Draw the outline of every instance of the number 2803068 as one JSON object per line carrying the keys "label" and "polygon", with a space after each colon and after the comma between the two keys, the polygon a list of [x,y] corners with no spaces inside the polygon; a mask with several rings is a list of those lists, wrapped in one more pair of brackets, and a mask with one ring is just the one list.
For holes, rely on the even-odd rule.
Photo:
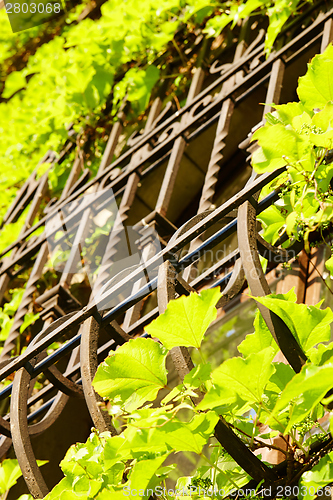
{"label": "number 2803068", "polygon": [[7,14],[16,14],[25,13],[23,14],[32,13],[30,14],[38,13],[42,14],[43,13],[51,14],[52,13],[60,13],[61,9],[61,3],[55,3],[54,4],[48,3],[46,4],[42,3],[6,3],[6,10]]}

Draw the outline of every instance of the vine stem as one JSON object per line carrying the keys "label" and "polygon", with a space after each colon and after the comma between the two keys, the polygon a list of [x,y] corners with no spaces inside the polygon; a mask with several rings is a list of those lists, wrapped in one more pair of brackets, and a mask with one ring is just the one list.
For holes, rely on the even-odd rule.
{"label": "vine stem", "polygon": [[256,416],[253,423],[253,430],[250,443],[250,447],[252,447],[254,441],[256,428],[260,413],[262,406],[261,401],[259,404],[258,412],[257,410]]}
{"label": "vine stem", "polygon": [[201,360],[203,364],[206,364],[206,362],[203,356],[201,348],[199,348],[201,347],[197,348],[197,350],[199,353]]}
{"label": "vine stem", "polygon": [[[254,440],[254,444],[260,445],[260,447],[265,447],[267,448],[276,450],[281,452],[285,455],[287,454],[286,450],[283,449],[275,445],[270,444],[263,441],[255,437]],[[229,426],[235,429],[242,434],[249,438],[251,438],[251,435],[248,434],[235,426],[229,422]]]}
{"label": "vine stem", "polygon": [[314,268],[315,269],[322,280],[324,284],[332,295],[333,295],[333,292],[326,282],[322,275],[316,266],[312,261],[309,255],[307,254],[306,254],[308,258],[309,263],[311,263]]}

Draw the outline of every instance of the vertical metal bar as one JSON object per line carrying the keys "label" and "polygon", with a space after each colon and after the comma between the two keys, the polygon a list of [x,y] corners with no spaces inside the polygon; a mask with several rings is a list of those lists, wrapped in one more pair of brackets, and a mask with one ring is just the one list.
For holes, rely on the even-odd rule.
{"label": "vertical metal bar", "polygon": [[[174,143],[169,161],[165,173],[156,205],[155,210],[165,216],[167,212],[170,203],[171,197],[181,161],[186,144],[184,137],[178,137]],[[186,102],[187,106],[199,93],[203,84],[204,72],[201,68],[198,68],[195,73],[191,85]],[[182,120],[182,123],[187,121],[189,115],[185,114]]]}
{"label": "vertical metal bar", "polygon": [[[37,257],[33,266],[20,304],[14,318],[14,322],[11,328],[8,336],[4,344],[4,346],[0,356],[0,360],[8,359],[12,350],[15,348],[16,339],[20,334],[20,328],[23,323],[25,314],[28,312],[30,303],[35,292],[37,283],[41,276],[43,268],[47,261],[48,257],[48,245],[46,240],[39,250]],[[70,188],[75,181],[75,176],[73,173],[67,180],[64,190],[65,191]],[[74,161],[73,170],[80,170],[81,168],[80,161]],[[60,203],[65,195],[62,193],[58,203]]]}
{"label": "vertical metal bar", "polygon": [[[257,248],[256,211],[254,207],[247,201],[238,208],[238,219],[237,230],[239,249],[241,258],[245,273],[246,278],[252,294],[256,297],[264,296],[270,293],[270,290],[264,275],[260,261]],[[273,337],[295,372],[299,372],[307,359],[301,348],[285,323],[274,313],[259,303],[256,303]]]}
{"label": "vertical metal bar", "polygon": [[272,64],[272,68],[267,92],[266,97],[266,102],[263,113],[263,119],[266,113],[271,112],[272,109],[270,105],[271,103],[277,104],[279,103],[282,86],[285,67],[285,63],[282,59],[278,59]]}
{"label": "vertical metal bar", "polygon": [[[124,194],[123,194],[117,214],[101,263],[101,268],[93,288],[94,293],[99,293],[102,287],[110,276],[110,269],[117,251],[117,247],[122,238],[118,235],[123,228],[126,220],[127,220],[129,210],[135,198],[136,193],[140,177],[139,171],[134,171],[128,178]],[[145,129],[145,135],[150,130],[161,109],[162,102],[158,97],[153,104],[148,117]],[[148,145],[145,145],[144,148],[140,149],[132,158],[128,168],[134,166],[132,165],[141,160],[145,152]]]}
{"label": "vertical metal bar", "polygon": [[324,27],[321,45],[321,53],[323,53],[327,47],[333,40],[333,19],[331,18],[325,22]]}
{"label": "vertical metal bar", "polygon": [[[48,187],[48,177],[45,173],[41,178],[35,195],[28,213],[22,229],[19,236],[20,237],[24,234],[26,230],[30,228],[32,225],[39,208],[44,195]],[[0,281],[0,304],[2,300],[7,288],[10,281],[10,277],[9,273],[6,273],[1,276]],[[3,266],[7,265],[17,256],[19,252],[19,248],[14,248],[11,253],[10,257],[3,259]]]}

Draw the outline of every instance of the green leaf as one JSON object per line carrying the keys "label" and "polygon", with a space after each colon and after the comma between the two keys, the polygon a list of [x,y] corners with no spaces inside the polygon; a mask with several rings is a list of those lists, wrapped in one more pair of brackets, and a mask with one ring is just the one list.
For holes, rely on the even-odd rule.
{"label": "green leaf", "polygon": [[151,494],[148,490],[155,487],[162,479],[155,476],[155,474],[166,459],[170,453],[167,453],[149,460],[142,460],[137,462],[131,470],[129,479],[125,484],[121,484],[116,488],[108,485],[96,498],[99,500],[108,500],[111,498],[117,500],[121,500],[127,497],[134,497],[140,500],[148,500]]}
{"label": "green leaf", "polygon": [[0,494],[4,494],[8,490],[16,483],[18,478],[22,475],[22,473],[17,460],[15,459],[6,459],[1,463],[0,470]]}
{"label": "green leaf", "polygon": [[14,93],[23,88],[26,86],[26,80],[22,73],[23,72],[13,71],[12,73],[7,76],[6,80],[5,89],[2,95],[3,98],[10,98]]}
{"label": "green leaf", "polygon": [[284,299],[278,298],[268,294],[266,297],[256,297],[255,300],[262,304],[279,316],[287,325],[304,351],[306,352],[317,343],[330,340],[330,325],[333,320],[333,313],[329,307],[322,311],[319,304],[315,306],[310,306],[303,304],[297,304]]}
{"label": "green leaf", "polygon": [[[319,460],[318,464],[313,467],[312,470],[303,473],[299,482],[299,488],[300,492],[299,497],[298,495],[299,500],[311,500],[316,497],[316,494],[319,488],[323,488],[327,485],[333,481],[333,452],[331,452]],[[330,497],[331,491],[331,487],[329,487],[327,492]],[[328,497],[324,493],[323,498]]]}
{"label": "green leaf", "polygon": [[331,276],[333,276],[333,254],[325,263],[326,268],[327,268],[330,273]]}
{"label": "green leaf", "polygon": [[331,344],[325,345],[323,344],[319,344],[317,348],[313,348],[308,351],[307,354],[312,363],[317,366],[321,366],[330,361],[333,355],[333,342],[329,343]]}
{"label": "green leaf", "polygon": [[288,365],[282,362],[274,362],[275,371],[270,378],[268,382],[266,387],[265,392],[273,392],[279,394],[284,390],[287,384],[291,381],[295,374],[294,370]]}
{"label": "green leaf", "polygon": [[222,365],[212,372],[212,379],[214,386],[205,396],[201,403],[196,407],[201,410],[212,408],[233,402],[239,398],[248,403],[257,403],[261,402],[266,385],[276,369],[272,363],[276,350],[272,347],[267,347],[258,353],[250,354],[246,359],[235,357],[225,361]]}
{"label": "green leaf", "polygon": [[280,230],[286,225],[285,217],[282,216],[281,213],[277,207],[272,205],[265,210],[257,217],[263,224],[264,229],[263,238],[268,242],[274,244],[280,236]]}
{"label": "green leaf", "polygon": [[[289,160],[298,160],[298,143],[304,140],[293,130],[287,129],[284,125],[280,124],[274,125],[266,125],[255,132],[253,136],[253,140],[258,140],[259,144],[262,148],[267,160],[271,160],[285,157]],[[288,163],[286,159],[284,164]]]}
{"label": "green leaf", "polygon": [[195,415],[190,423],[178,422],[169,422],[161,428],[165,438],[165,442],[176,451],[190,451],[200,455],[202,449],[212,435],[219,418],[214,411],[209,411],[211,412]]}
{"label": "green leaf", "polygon": [[[133,489],[137,490],[139,494],[139,498],[143,500],[148,500],[151,496],[148,490],[152,488],[152,482],[154,482],[154,488],[160,482],[159,479],[153,477],[157,471],[162,465],[165,460],[169,456],[170,452],[162,455],[151,460],[144,460],[137,462],[134,466],[129,478],[128,485],[133,491]],[[141,490],[144,494],[140,494]]]}
{"label": "green leaf", "polygon": [[[273,411],[273,415],[278,418],[279,412],[288,410],[289,420],[284,432],[287,435],[292,426],[305,419],[315,407],[323,398],[332,385],[333,367],[333,363],[319,367],[308,365],[303,366],[301,372],[295,375],[291,381],[287,384],[275,406]],[[273,416],[268,420],[268,424],[274,421]],[[289,404],[292,406],[288,409]]]}
{"label": "green leaf", "polygon": [[158,343],[150,339],[139,338],[131,340],[120,347],[116,352],[111,354],[99,367],[93,382],[94,389],[103,397],[122,403],[130,399],[127,404],[133,407],[137,407],[141,405],[146,401],[155,399],[159,390],[167,385],[167,373],[165,365],[167,350]]}
{"label": "green leaf", "polygon": [[20,327],[20,333],[24,333],[23,332],[28,326],[32,324],[38,319],[39,319],[40,315],[39,313],[34,314],[33,312],[29,313],[26,313],[24,317],[24,320],[21,326]]}
{"label": "green leaf", "polygon": [[333,83],[332,74],[333,52],[333,46],[330,44],[322,54],[316,55],[308,65],[308,69],[306,75],[300,78],[297,90],[298,95],[302,103],[308,108],[312,110],[316,108],[323,109],[328,101],[333,101]]}
{"label": "green leaf", "polygon": [[303,114],[305,110],[303,104],[299,102],[290,102],[286,104],[276,105],[273,104],[272,107],[276,110],[272,113],[275,118],[285,125],[290,125],[295,117]]}
{"label": "green leaf", "polygon": [[244,355],[247,356],[253,353],[258,353],[267,347],[273,347],[276,353],[279,349],[268,328],[259,310],[257,310],[255,318],[254,323],[255,332],[252,334],[248,334],[238,347],[238,351]]}
{"label": "green leaf", "polygon": [[209,380],[210,380],[211,370],[211,363],[201,363],[196,366],[185,376],[183,381],[185,385],[193,388],[197,388]]}
{"label": "green leaf", "polygon": [[181,296],[179,299],[170,301],[165,312],[144,329],[153,337],[156,337],[164,344],[166,348],[170,349],[176,346],[191,346],[199,348],[205,333],[209,325],[216,317],[216,310],[215,306],[222,295],[218,288],[214,288],[201,291],[200,295],[191,292],[189,296]]}
{"label": "green leaf", "polygon": [[72,481],[69,477],[65,477],[52,489],[50,493],[44,497],[44,500],[68,500],[77,499],[78,497],[73,493],[72,492]]}
{"label": "green leaf", "polygon": [[277,1],[277,0],[273,2],[271,7],[267,9],[268,14],[269,18],[269,24],[266,35],[265,42],[265,48],[268,54],[270,53],[276,38],[280,32],[283,26],[289,18],[295,11],[299,0],[293,0],[289,2],[284,0]]}

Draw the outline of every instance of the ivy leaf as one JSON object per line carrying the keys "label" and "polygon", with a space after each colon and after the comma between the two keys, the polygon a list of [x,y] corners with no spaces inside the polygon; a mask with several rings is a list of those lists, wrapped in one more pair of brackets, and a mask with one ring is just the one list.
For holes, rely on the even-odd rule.
{"label": "ivy leaf", "polygon": [[[287,409],[289,418],[287,426],[284,431],[285,434],[288,434],[292,426],[305,419],[306,417],[323,398],[332,385],[333,367],[333,363],[319,367],[309,365],[305,365],[299,373],[295,375],[291,381],[287,384],[275,406],[272,417],[266,422],[269,424],[274,421],[274,416],[278,418],[279,413]],[[288,407],[291,403],[291,408]]]}
{"label": "ivy leaf", "polygon": [[273,347],[276,353],[279,349],[268,328],[259,310],[257,310],[255,318],[254,323],[255,332],[252,334],[248,334],[238,347],[238,351],[245,356],[247,356],[253,353],[257,353],[268,347]]}
{"label": "ivy leaf", "polygon": [[315,306],[310,306],[303,304],[298,304],[269,295],[265,297],[256,297],[255,299],[280,317],[287,325],[304,351],[306,352],[316,344],[320,342],[324,342],[330,340],[330,325],[333,320],[333,312],[329,307],[324,310],[319,309],[320,303]]}
{"label": "ivy leaf", "polygon": [[196,293],[192,293],[188,296],[181,296],[179,299],[170,301],[165,312],[150,324],[146,329],[147,333],[153,337],[157,337],[165,346],[168,349],[178,346],[190,346],[200,348],[204,335],[209,325],[216,317],[216,310],[215,306],[222,295],[218,288],[214,288],[201,291],[200,296]]}
{"label": "ivy leaf", "polygon": [[316,108],[323,109],[328,101],[333,101],[333,83],[332,74],[333,52],[333,46],[330,44],[322,54],[316,55],[308,65],[308,69],[306,75],[299,78],[299,82],[297,90],[298,95],[303,104],[308,108],[312,110]]}
{"label": "ivy leaf", "polygon": [[103,397],[123,403],[131,398],[127,403],[134,407],[138,407],[148,400],[154,400],[159,390],[167,385],[167,373],[165,365],[167,351],[164,347],[150,339],[137,338],[139,339],[133,339],[121,346],[116,352],[111,354],[99,367],[93,382],[94,389]]}
{"label": "ivy leaf", "polygon": [[260,403],[264,390],[271,376],[276,369],[272,363],[276,350],[272,347],[267,347],[260,352],[251,354],[245,359],[239,357],[235,357],[225,361],[222,365],[212,372],[212,379],[214,386],[205,396],[197,408],[201,410],[212,408],[233,402],[239,398],[249,403]]}

